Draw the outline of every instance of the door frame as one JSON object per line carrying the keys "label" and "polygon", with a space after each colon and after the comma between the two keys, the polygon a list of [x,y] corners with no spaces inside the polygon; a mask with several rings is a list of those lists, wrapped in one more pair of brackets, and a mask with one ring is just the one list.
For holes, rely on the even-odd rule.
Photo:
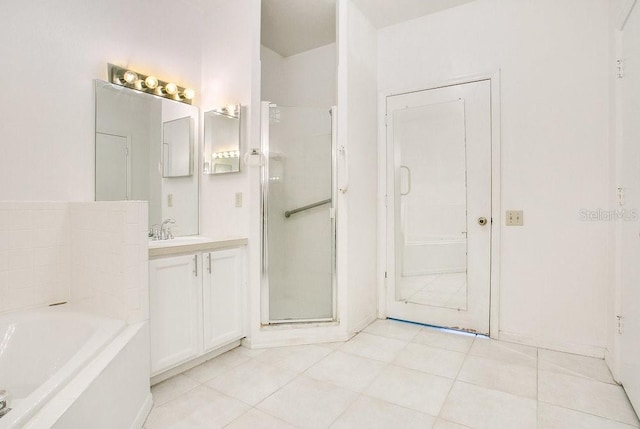
{"label": "door frame", "polygon": [[500,274],[501,236],[503,217],[501,206],[501,127],[500,68],[496,71],[463,76],[442,81],[392,90],[379,91],[378,98],[378,249],[378,318],[387,318],[387,280],[386,276],[388,247],[394,243],[388,243],[387,206],[387,144],[386,121],[386,97],[401,95],[414,92],[419,92],[487,80],[490,82],[491,140],[491,197],[492,219],[491,227],[490,272],[489,333],[491,338],[499,339]]}

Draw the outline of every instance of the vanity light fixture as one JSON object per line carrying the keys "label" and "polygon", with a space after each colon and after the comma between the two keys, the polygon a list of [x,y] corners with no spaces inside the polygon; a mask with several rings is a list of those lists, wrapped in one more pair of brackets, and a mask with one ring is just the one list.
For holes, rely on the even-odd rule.
{"label": "vanity light fixture", "polygon": [[112,64],[108,64],[109,81],[114,84],[120,85],[126,87],[188,104],[192,104],[195,93],[194,89],[181,87],[174,83],[162,81],[151,75],[147,75]]}
{"label": "vanity light fixture", "polygon": [[234,158],[239,158],[240,153],[237,149],[236,151],[227,151],[212,153],[211,158],[213,159]]}
{"label": "vanity light fixture", "polygon": [[220,114],[234,118],[238,118],[240,113],[240,105],[235,105],[231,104],[224,107],[220,108],[216,110],[215,111]]}

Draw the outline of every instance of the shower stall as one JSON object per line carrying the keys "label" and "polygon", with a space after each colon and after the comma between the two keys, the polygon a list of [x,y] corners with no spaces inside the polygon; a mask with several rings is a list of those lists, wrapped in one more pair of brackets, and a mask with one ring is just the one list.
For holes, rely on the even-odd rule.
{"label": "shower stall", "polygon": [[262,153],[264,157],[262,168],[262,324],[328,322],[336,320],[336,277],[335,273],[336,225],[336,180],[335,107],[315,107],[285,106],[262,102]]}

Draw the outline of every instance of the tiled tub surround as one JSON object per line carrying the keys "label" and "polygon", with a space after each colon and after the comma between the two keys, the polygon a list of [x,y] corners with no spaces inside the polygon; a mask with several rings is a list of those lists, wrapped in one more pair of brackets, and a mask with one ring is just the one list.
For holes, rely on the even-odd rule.
{"label": "tiled tub surround", "polygon": [[16,310],[62,301],[68,301],[71,275],[69,266],[70,248],[69,204],[65,202],[0,202],[0,312]]}
{"label": "tiled tub surround", "polygon": [[[110,429],[116,427],[141,427],[151,405],[149,386],[149,361],[147,239],[147,202],[0,202],[0,316],[8,328],[2,348],[4,370],[14,375],[33,366],[43,370],[43,357],[57,356],[67,346],[67,360],[56,360],[50,371],[31,381],[35,390],[30,394],[17,395],[26,381],[21,375],[11,388],[15,393],[15,408],[0,420],[0,428],[86,427]],[[95,319],[117,326],[109,335],[96,336],[91,334]],[[74,314],[73,319],[58,324],[61,314]],[[51,307],[45,305],[64,301],[69,304]],[[106,404],[119,404],[116,412]]]}
{"label": "tiled tub surround", "polygon": [[368,429],[374,428],[469,429],[632,429],[640,426],[622,388],[616,384],[603,360],[442,331],[416,325],[379,319],[348,342],[254,350],[240,347],[153,387],[154,407],[145,424],[146,429],[177,428],[329,428]]}
{"label": "tiled tub surround", "polygon": [[64,301],[71,301],[79,308],[95,314],[125,320],[131,323],[148,319],[147,292],[147,202],[0,202],[0,313],[39,306]]}
{"label": "tiled tub surround", "polygon": [[132,323],[148,319],[149,310],[148,305],[148,207],[146,202],[127,201],[129,202],[91,202],[70,204],[71,236],[71,283],[70,298],[72,302],[94,314],[120,319]]}

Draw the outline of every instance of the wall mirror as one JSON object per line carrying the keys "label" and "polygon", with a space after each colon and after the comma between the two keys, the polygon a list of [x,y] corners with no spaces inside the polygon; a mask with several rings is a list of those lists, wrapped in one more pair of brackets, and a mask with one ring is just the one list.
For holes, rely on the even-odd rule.
{"label": "wall mirror", "polygon": [[174,236],[195,235],[199,233],[199,174],[193,174],[194,165],[199,165],[196,147],[199,112],[197,107],[96,80],[95,85],[96,105],[95,168],[95,201],[140,200],[149,201],[149,225],[160,224],[166,219],[175,219],[172,229]]}
{"label": "wall mirror", "polygon": [[168,121],[163,123],[163,144],[162,148],[163,158],[163,178],[191,176],[192,172],[193,134],[193,121],[191,117],[186,117]]}
{"label": "wall mirror", "polygon": [[234,105],[223,108],[209,111],[204,113],[204,151],[203,170],[204,174],[214,174],[231,173],[240,171],[240,106]]}

